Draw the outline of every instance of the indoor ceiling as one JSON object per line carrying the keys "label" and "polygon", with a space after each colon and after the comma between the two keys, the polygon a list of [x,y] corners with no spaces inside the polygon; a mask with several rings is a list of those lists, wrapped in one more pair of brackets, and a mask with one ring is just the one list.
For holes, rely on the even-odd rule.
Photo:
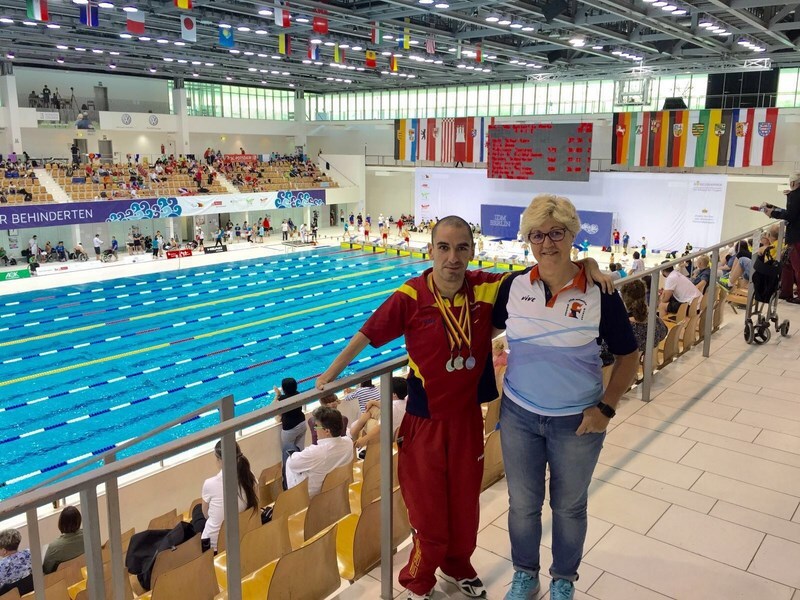
{"label": "indoor ceiling", "polygon": [[[545,0],[534,2],[514,0],[392,0],[321,2],[310,0],[292,0],[284,7],[292,17],[287,28],[275,24],[275,1],[195,0],[190,10],[180,10],[169,0],[111,0],[99,3],[99,27],[89,28],[79,22],[80,5],[70,0],[48,0],[49,23],[28,20],[24,0],[0,0],[0,42],[6,61],[14,65],[124,73],[133,75],[300,89],[315,92],[510,81],[594,78],[622,78],[640,74],[705,73],[800,65],[797,42],[800,31],[800,3],[765,0]],[[134,7],[145,14],[145,35],[126,36],[126,8]],[[180,45],[182,16],[196,17],[197,42]],[[229,25],[235,40],[234,49],[219,47],[219,24]],[[320,35],[311,28],[314,16],[328,19],[328,34]],[[279,33],[290,36],[291,56],[279,55]],[[365,50],[377,51],[377,68],[365,67]],[[311,39],[318,43],[320,57],[313,62],[307,57]],[[380,44],[371,43],[374,22],[385,36]],[[333,64],[334,43],[344,51],[341,65]],[[409,50],[397,45],[408,29]],[[390,54],[397,55],[397,72],[389,67]]]}

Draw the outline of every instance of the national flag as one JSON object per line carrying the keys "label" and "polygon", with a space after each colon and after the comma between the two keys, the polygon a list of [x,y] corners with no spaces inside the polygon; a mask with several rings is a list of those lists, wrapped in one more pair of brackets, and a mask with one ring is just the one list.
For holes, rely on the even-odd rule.
{"label": "national flag", "polygon": [[186,16],[181,17],[181,39],[188,42],[197,42],[196,21],[194,17]]}
{"label": "national flag", "polygon": [[34,20],[46,22],[49,20],[49,15],[48,11],[47,0],[26,0],[27,8],[27,17]]}
{"label": "national flag", "polygon": [[456,133],[454,151],[455,161],[466,161],[466,137],[470,119],[466,118],[456,118],[455,123]]}
{"label": "national flag", "polygon": [[668,114],[665,110],[660,112],[654,111],[650,113],[650,129],[648,141],[647,158],[647,166],[666,166],[666,158],[668,146],[668,136],[672,133],[667,131],[669,128],[669,119]]}
{"label": "national flag", "polygon": [[290,15],[287,9],[283,7],[286,5],[280,0],[275,0],[274,7],[274,20],[275,24],[281,27],[290,27]]}
{"label": "national flag", "polygon": [[630,122],[630,139],[628,155],[628,166],[642,166],[644,163],[641,158],[641,154],[644,136],[642,122],[643,114],[638,112],[636,113],[631,113]]}
{"label": "national flag", "polygon": [[417,161],[418,149],[418,141],[419,119],[400,119],[395,121],[395,159],[413,162]]}
{"label": "national flag", "polygon": [[365,54],[365,66],[371,68],[377,68],[377,55],[375,51],[368,50]]}
{"label": "national flag", "polygon": [[675,167],[682,166],[685,157],[688,132],[686,125],[688,121],[688,111],[674,110],[668,112],[668,130],[667,141],[666,166],[671,167]]}
{"label": "national flag", "polygon": [[712,137],[716,138],[717,143],[712,156],[708,158],[708,151],[706,166],[727,166],[731,147],[731,138],[733,134],[733,110],[720,110],[718,118],[719,120],[714,124],[714,130],[709,132],[709,146]]}
{"label": "national flag", "polygon": [[142,35],[145,33],[145,15],[144,11],[140,10],[134,13],[126,13],[126,28],[128,32],[133,34]]}
{"label": "national flag", "polygon": [[320,51],[318,45],[313,44],[309,44],[307,53],[308,59],[315,61],[319,61]]}
{"label": "national flag", "polygon": [[754,120],[755,130],[752,135],[752,139],[750,151],[750,166],[768,166],[773,164],[773,155],[777,124],[778,108],[759,108],[755,109]]}
{"label": "national flag", "polygon": [[192,0],[174,0],[174,7],[185,10],[190,10],[193,8],[193,4]]}
{"label": "national flag", "polygon": [[709,132],[709,110],[695,110],[688,113],[686,151],[682,162],[682,166],[687,167],[701,167],[705,165],[705,155]]}
{"label": "national flag", "polygon": [[462,56],[462,46],[461,41],[458,41],[456,48],[456,59],[460,60]]}
{"label": "national flag", "polygon": [[425,43],[426,51],[429,54],[434,54],[435,52],[435,38],[433,36],[426,38],[426,45]]}
{"label": "national flag", "polygon": [[[440,132],[441,140],[441,149],[438,155],[441,162],[454,162],[455,150],[456,130],[455,119],[451,118],[446,118],[441,120]],[[437,139],[437,144],[439,143]]]}
{"label": "national flag", "polygon": [[389,58],[389,65],[390,69],[393,73],[398,71],[398,67],[397,58],[393,56]]}
{"label": "national flag", "polygon": [[371,42],[376,45],[382,44],[383,38],[383,33],[380,26],[379,22],[375,21],[377,22],[373,22],[371,36]]}
{"label": "national flag", "polygon": [[80,23],[91,28],[99,27],[99,16],[98,7],[90,0],[88,4],[79,7],[79,19]]}
{"label": "national flag", "polygon": [[225,48],[233,48],[235,44],[233,32],[231,28],[227,28],[219,27],[219,46]]}
{"label": "national flag", "polygon": [[327,18],[322,16],[314,16],[312,22],[312,29],[316,32],[322,34],[328,34],[329,30],[329,22]]}
{"label": "national flag", "polygon": [[[408,50],[410,49],[410,29],[406,26],[403,31],[402,41],[402,45],[403,49]],[[406,17],[405,20],[406,24],[410,23],[410,18]]]}
{"label": "national flag", "polygon": [[750,166],[750,149],[754,126],[754,109],[734,109],[733,114],[733,130],[731,138],[729,160],[728,166],[733,167],[746,167]]}
{"label": "national flag", "polygon": [[479,42],[476,46],[476,62],[481,63],[483,62],[483,58],[482,47],[480,43]]}
{"label": "national flag", "polygon": [[288,56],[291,54],[290,41],[290,36],[287,34],[278,34],[278,49],[279,53]]}
{"label": "national flag", "polygon": [[631,130],[631,113],[614,113],[612,121],[612,136],[611,140],[612,146],[612,164],[627,164],[628,155],[630,150],[630,143],[632,139]]}
{"label": "national flag", "polygon": [[334,63],[343,63],[345,60],[345,49],[340,49],[337,43],[334,47]]}

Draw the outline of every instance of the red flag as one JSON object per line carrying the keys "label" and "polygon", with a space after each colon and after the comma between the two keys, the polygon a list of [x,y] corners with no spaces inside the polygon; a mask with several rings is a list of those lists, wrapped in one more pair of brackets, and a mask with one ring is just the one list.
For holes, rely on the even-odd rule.
{"label": "red flag", "polygon": [[365,66],[371,68],[377,68],[376,51],[367,50],[365,56]]}
{"label": "red flag", "polygon": [[174,0],[174,6],[180,9],[191,10],[193,6],[192,0]]}
{"label": "red flag", "polygon": [[398,72],[398,67],[397,58],[393,56],[389,58],[389,62],[390,70],[394,72]]}
{"label": "red flag", "polygon": [[322,34],[327,34],[329,31],[329,23],[327,18],[320,16],[314,16],[313,18],[312,25],[313,31]]}
{"label": "red flag", "polygon": [[126,28],[129,33],[139,35],[143,35],[145,32],[145,13],[141,10],[134,13],[127,13]]}
{"label": "red flag", "polygon": [[290,14],[288,10],[284,7],[285,3],[280,0],[275,0],[274,16],[274,20],[275,24],[281,27],[290,27]]}

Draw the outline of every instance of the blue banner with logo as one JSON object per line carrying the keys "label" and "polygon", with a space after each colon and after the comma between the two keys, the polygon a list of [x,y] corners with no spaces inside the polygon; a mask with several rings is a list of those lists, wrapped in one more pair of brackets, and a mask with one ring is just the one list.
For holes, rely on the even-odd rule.
{"label": "blue banner with logo", "polygon": [[[520,227],[520,218],[526,207],[522,206],[488,205],[481,205],[481,230],[484,235],[507,240],[516,240]],[[576,237],[575,243],[579,244],[586,238],[592,246],[606,246],[610,244],[612,229],[613,213],[579,210],[579,216],[581,223],[581,230]]]}

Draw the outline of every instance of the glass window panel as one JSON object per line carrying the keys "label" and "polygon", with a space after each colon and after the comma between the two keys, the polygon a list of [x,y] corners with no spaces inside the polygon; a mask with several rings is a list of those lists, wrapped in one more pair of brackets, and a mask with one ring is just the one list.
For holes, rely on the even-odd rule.
{"label": "glass window panel", "polygon": [[523,114],[523,99],[524,83],[513,83],[511,91],[511,115],[519,115]]}
{"label": "glass window panel", "polygon": [[478,115],[478,86],[468,86],[466,91],[467,99],[467,115]]}
{"label": "glass window panel", "polygon": [[586,112],[585,104],[586,98],[586,82],[575,82],[573,87],[572,106],[572,113],[581,113]]}
{"label": "glass window panel", "polygon": [[488,114],[491,116],[495,116],[499,115],[500,93],[500,88],[498,84],[493,84],[489,86],[488,95]]}
{"label": "glass window panel", "polygon": [[489,107],[488,109],[489,101],[489,85],[482,85],[478,87],[477,110],[477,114],[481,116],[485,116],[489,114]]}
{"label": "glass window panel", "polygon": [[559,114],[571,114],[573,111],[572,101],[573,103],[573,82],[562,82],[560,86],[559,111]]}
{"label": "glass window panel", "polygon": [[499,115],[504,116],[509,116],[511,113],[511,84],[500,84],[499,111]]}
{"label": "glass window panel", "polygon": [[796,94],[799,69],[794,68],[790,69],[780,69],[778,82],[776,107],[792,107],[796,106]]}
{"label": "glass window panel", "polygon": [[552,83],[547,85],[547,114],[558,114],[560,95],[560,83]]}
{"label": "glass window panel", "polygon": [[614,96],[614,80],[603,80],[600,84],[600,104],[598,108],[598,112],[613,112]]}
{"label": "glass window panel", "polygon": [[437,88],[436,94],[437,100],[436,116],[440,118],[446,116],[447,112],[447,93],[446,88]]}

